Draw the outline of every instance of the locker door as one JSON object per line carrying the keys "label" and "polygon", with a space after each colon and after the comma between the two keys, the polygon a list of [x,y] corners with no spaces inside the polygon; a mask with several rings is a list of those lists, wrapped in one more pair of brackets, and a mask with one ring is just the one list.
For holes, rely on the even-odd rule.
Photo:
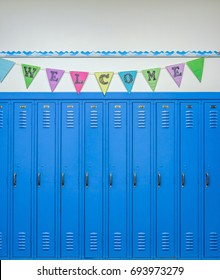
{"label": "locker door", "polygon": [[136,258],[142,257],[149,258],[150,256],[150,225],[151,217],[150,206],[151,204],[150,197],[151,189],[150,191],[151,177],[150,175],[151,171],[151,136],[150,115],[151,115],[149,103],[134,103],[133,106],[133,180],[132,184],[133,188],[133,257]]}
{"label": "locker door", "polygon": [[9,139],[8,130],[8,104],[6,103],[0,103],[0,153],[1,157],[0,172],[0,223],[0,258],[3,257],[7,257],[8,255],[7,241],[8,231],[8,181],[7,183],[8,177],[8,151],[9,147],[8,143]]}
{"label": "locker door", "polygon": [[85,258],[102,258],[103,250],[103,189],[103,103],[86,103],[85,106]]}
{"label": "locker door", "polygon": [[181,103],[181,134],[180,141],[181,163],[181,180],[179,180],[181,191],[181,257],[183,258],[198,257],[198,243],[199,211],[198,213],[199,205],[199,137],[199,105],[195,103]]}
{"label": "locker door", "polygon": [[174,173],[175,160],[174,145],[175,144],[174,139],[175,139],[174,135],[175,131],[174,126],[174,103],[157,103],[157,126],[156,131],[157,135],[156,142],[156,148],[157,150],[156,154],[157,168],[157,224],[156,222],[157,230],[157,257],[174,257],[174,214],[175,210],[174,205],[174,187],[175,182]]}
{"label": "locker door", "polygon": [[78,257],[79,227],[79,167],[79,103],[62,103],[62,120],[61,143],[61,257],[67,258],[68,257]]}
{"label": "locker door", "polygon": [[32,174],[32,103],[14,103],[14,147],[13,190],[13,257],[31,257],[31,212],[32,182],[31,178]]}
{"label": "locker door", "polygon": [[204,204],[205,210],[205,257],[220,257],[220,224],[219,220],[220,206],[220,184],[219,180],[220,172],[220,166],[219,162],[220,154],[220,124],[219,126],[220,118],[220,103],[206,103],[205,106],[205,165],[205,172],[204,177],[206,177],[205,182],[205,206]]}
{"label": "locker door", "polygon": [[109,216],[109,258],[125,258],[126,256],[126,211],[127,189],[127,174],[126,170],[127,166],[127,116],[126,103],[109,103],[109,128],[108,132],[109,148]]}
{"label": "locker door", "polygon": [[54,257],[55,255],[55,186],[55,177],[56,157],[55,153],[56,141],[55,112],[55,103],[38,103],[38,117],[37,140],[38,138],[37,147],[38,158],[37,161],[37,229],[37,257],[41,258]]}

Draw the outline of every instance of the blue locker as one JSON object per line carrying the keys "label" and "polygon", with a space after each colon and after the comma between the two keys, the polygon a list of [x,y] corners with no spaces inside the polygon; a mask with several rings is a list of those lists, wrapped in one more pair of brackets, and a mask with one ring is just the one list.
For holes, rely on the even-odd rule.
{"label": "blue locker", "polygon": [[56,125],[55,120],[56,116],[55,107],[55,103],[46,102],[44,103],[38,103],[37,137],[37,172],[36,176],[37,186],[37,258],[55,258],[55,198],[56,188],[55,179],[56,157]]}
{"label": "blue locker", "polygon": [[85,187],[85,258],[103,258],[103,114],[103,103],[85,103],[85,138],[84,142],[85,148],[85,181],[84,179]]}
{"label": "blue locker", "polygon": [[32,173],[32,103],[14,103],[14,157],[13,180],[13,205],[12,203],[13,211],[13,257],[24,257],[26,258],[31,257],[31,234],[32,214],[31,216],[32,209],[32,205],[31,201],[32,195],[32,179],[31,181]]}
{"label": "blue locker", "polygon": [[205,218],[204,222],[205,238],[205,258],[214,257],[220,258],[220,222],[219,218],[220,208],[220,184],[219,180],[220,168],[219,160],[220,156],[220,103],[205,103],[205,131],[204,129],[205,136],[205,141],[204,145],[205,151],[205,172],[204,176],[205,180],[204,184],[205,200]]}
{"label": "blue locker", "polygon": [[157,231],[157,257],[162,258],[168,257],[173,259],[175,256],[174,239],[175,229],[174,231],[175,211],[175,201],[174,197],[175,189],[175,149],[175,135],[174,137],[175,129],[174,120],[175,116],[174,107],[174,103],[157,103],[157,112],[156,131],[157,135],[156,142],[157,185],[156,217],[157,221],[156,223]]}
{"label": "blue locker", "polygon": [[181,133],[180,137],[181,175],[180,173],[181,180],[179,180],[179,185],[181,189],[181,258],[198,258],[199,226],[199,103],[181,103]]}
{"label": "blue locker", "polygon": [[9,107],[7,103],[0,103],[0,153],[1,157],[0,178],[0,233],[0,260],[2,257],[4,258],[8,256],[8,200],[8,156],[9,142],[8,144],[9,138],[9,133],[8,129],[9,125],[9,119],[8,117]]}
{"label": "blue locker", "polygon": [[132,147],[133,155],[133,180],[132,184],[133,190],[133,256],[135,258],[149,258],[151,253],[151,238],[150,234],[151,224],[151,120],[151,116],[150,103],[133,103],[133,143]]}
{"label": "blue locker", "polygon": [[79,250],[78,246],[79,240],[79,157],[80,153],[79,136],[79,103],[62,103],[62,118],[61,141],[61,183],[60,181],[61,189],[61,258],[77,258],[79,255]]}
{"label": "blue locker", "polygon": [[109,213],[109,258],[126,258],[127,230],[126,232],[127,222],[126,212],[127,204],[127,107],[127,103],[109,103],[109,108],[108,123],[109,127],[108,131],[109,159],[109,205],[108,209]]}

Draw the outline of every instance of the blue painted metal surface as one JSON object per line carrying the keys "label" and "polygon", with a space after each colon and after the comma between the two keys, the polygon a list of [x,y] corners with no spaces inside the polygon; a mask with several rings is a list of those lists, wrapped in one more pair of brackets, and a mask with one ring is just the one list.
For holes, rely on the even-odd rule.
{"label": "blue painted metal surface", "polygon": [[220,224],[219,220],[220,204],[220,192],[219,181],[220,167],[219,163],[220,153],[220,118],[220,103],[206,103],[205,106],[204,120],[205,122],[205,133],[204,137],[205,143],[205,164],[204,168],[205,174],[203,174],[205,182],[204,191],[205,195],[204,208],[204,216],[205,246],[205,257],[213,257],[220,258]]}
{"label": "blue painted metal surface", "polygon": [[36,177],[37,199],[37,257],[42,258],[55,258],[55,227],[56,223],[55,208],[55,191],[56,187],[55,183],[56,149],[56,129],[55,118],[56,114],[55,103],[43,102],[38,104],[38,111],[37,134],[37,170]]}
{"label": "blue painted metal surface", "polygon": [[62,106],[61,143],[61,178],[60,182],[61,196],[61,255],[62,258],[77,258],[79,255],[79,208],[79,193],[80,188],[79,184],[80,168],[79,160],[80,150],[80,137],[80,114],[79,103],[74,103],[71,102],[67,103],[63,103]]}
{"label": "blue painted metal surface", "polygon": [[157,182],[157,205],[156,209],[157,213],[156,220],[157,218],[157,258],[175,258],[175,248],[174,241],[175,227],[174,229],[175,217],[174,219],[175,208],[174,204],[175,200],[174,193],[175,195],[175,174],[174,170],[175,162],[175,137],[174,139],[175,126],[174,103],[165,102],[157,104],[156,142],[156,146]]}
{"label": "blue painted metal surface", "polygon": [[109,258],[126,258],[127,246],[127,216],[126,218],[127,208],[127,104],[118,102],[119,103],[109,103],[108,120],[109,127],[108,130],[108,145],[109,167],[108,166],[109,174],[109,196],[108,215],[109,219],[108,223],[109,229]]}
{"label": "blue painted metal surface", "polygon": [[143,103],[133,103],[133,131],[132,136],[133,140],[132,149],[133,160],[132,163],[133,167],[132,182],[133,196],[132,194],[133,212],[133,219],[132,223],[133,235],[133,254],[132,254],[134,258],[149,258],[151,255],[151,189],[151,144],[151,103],[141,102]]}
{"label": "blue painted metal surface", "polygon": [[198,258],[199,252],[199,246],[198,248],[199,240],[199,104],[197,103],[189,102],[187,103],[181,103],[181,128],[180,137],[181,156],[180,154],[181,162],[181,173],[179,177],[178,186],[181,190],[181,258]]}
{"label": "blue painted metal surface", "polygon": [[220,196],[218,183],[220,148],[219,150],[220,136],[220,93],[133,93],[129,95],[125,93],[112,93],[104,96],[99,93],[86,93],[79,95],[68,93],[27,93],[2,93],[0,99],[0,151],[2,164],[0,170],[0,259],[132,259],[220,259],[220,227],[219,220]]}
{"label": "blue painted metal surface", "polygon": [[32,183],[31,179],[32,175],[32,103],[14,103],[14,140],[13,138],[14,145],[14,157],[13,180],[13,219],[12,217],[13,223],[13,256],[16,257],[27,257],[27,258],[31,256],[31,228],[32,218],[31,214],[32,206]]}
{"label": "blue painted metal surface", "polygon": [[85,219],[84,223],[85,229],[85,258],[103,258],[103,104],[94,102],[95,103],[85,103],[85,159],[84,182],[85,202],[84,201],[85,213]]}
{"label": "blue painted metal surface", "polygon": [[1,160],[0,177],[0,208],[0,258],[7,258],[8,254],[8,222],[9,218],[8,211],[8,167],[9,159],[8,161],[9,147],[9,128],[8,130],[9,124],[9,114],[8,103],[4,103],[0,102],[0,142],[1,140],[0,149]]}

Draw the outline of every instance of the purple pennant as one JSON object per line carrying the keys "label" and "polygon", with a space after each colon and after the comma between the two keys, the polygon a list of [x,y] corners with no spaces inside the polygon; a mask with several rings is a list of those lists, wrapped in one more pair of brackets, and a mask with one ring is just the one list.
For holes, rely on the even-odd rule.
{"label": "purple pennant", "polygon": [[65,71],[63,70],[53,69],[47,68],[46,70],[48,79],[52,93],[54,91],[62,77]]}
{"label": "purple pennant", "polygon": [[178,64],[167,66],[166,68],[168,72],[169,72],[171,76],[174,80],[178,86],[179,87],[180,87],[183,75],[183,73],[185,65],[184,63],[180,63],[182,64]]}

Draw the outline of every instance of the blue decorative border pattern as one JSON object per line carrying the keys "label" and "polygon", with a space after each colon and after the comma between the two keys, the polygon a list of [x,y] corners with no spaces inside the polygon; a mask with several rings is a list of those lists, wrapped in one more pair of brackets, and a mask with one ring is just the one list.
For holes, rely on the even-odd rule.
{"label": "blue decorative border pattern", "polygon": [[87,57],[142,57],[140,58],[149,57],[220,57],[220,51],[0,51],[0,57],[4,58],[9,57],[45,57],[80,57],[78,58]]}

